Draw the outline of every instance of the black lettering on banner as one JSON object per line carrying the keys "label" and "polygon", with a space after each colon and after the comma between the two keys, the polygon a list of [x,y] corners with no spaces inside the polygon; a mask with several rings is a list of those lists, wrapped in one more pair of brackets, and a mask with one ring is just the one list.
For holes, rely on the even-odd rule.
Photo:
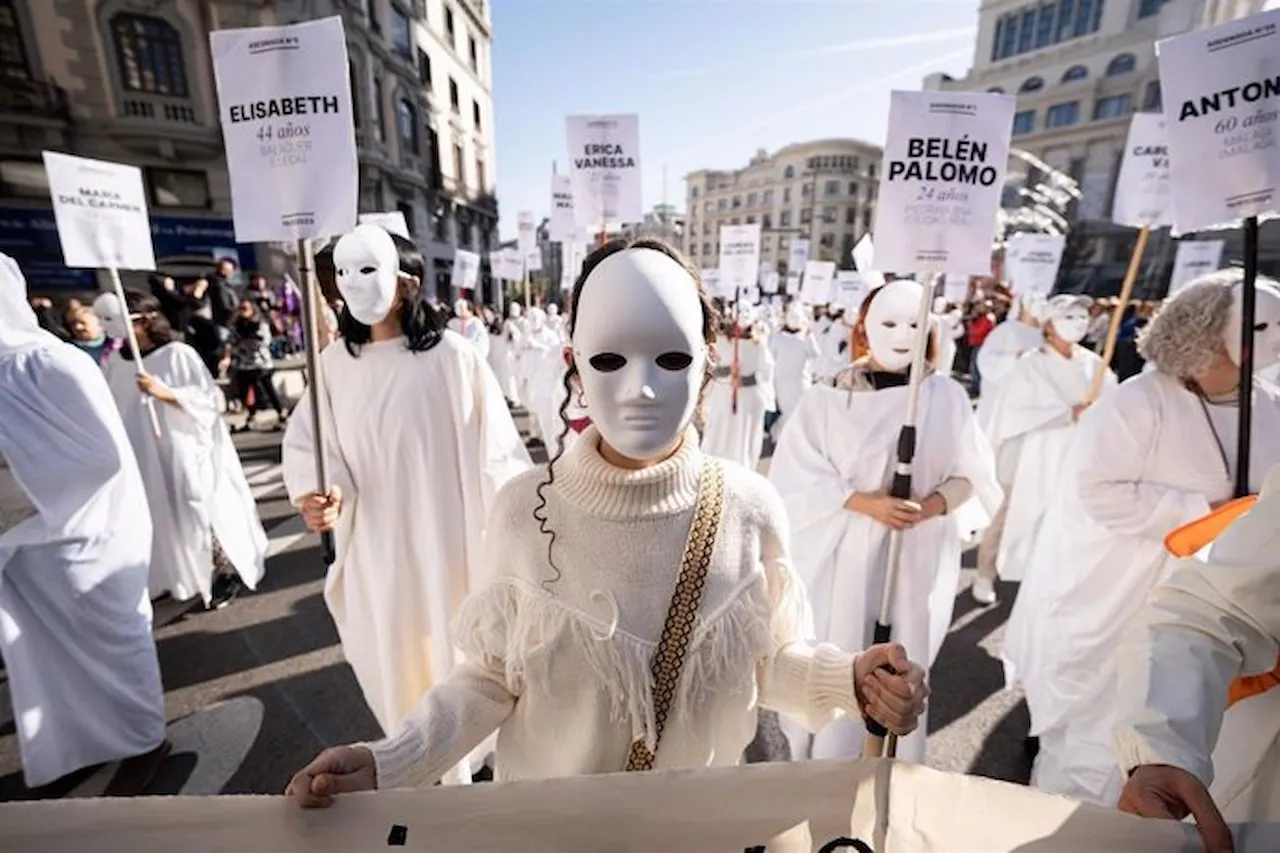
{"label": "black lettering on banner", "polygon": [[1192,118],[1198,118],[1214,113],[1232,109],[1242,103],[1253,103],[1263,100],[1280,97],[1280,74],[1275,77],[1254,81],[1184,101],[1179,110],[1179,122]]}
{"label": "black lettering on banner", "polygon": [[1152,166],[1156,168],[1169,168],[1168,150],[1166,145],[1137,145],[1132,150],[1132,154],[1136,157],[1150,157],[1152,160]]}
{"label": "black lettering on banner", "polygon": [[958,139],[910,137],[908,141],[906,160],[894,160],[889,163],[888,180],[921,181],[988,186],[995,184],[998,174],[994,166],[985,164],[988,152],[988,143],[970,140],[966,134]]}
{"label": "black lettering on banner", "polygon": [[634,157],[626,153],[621,145],[617,143],[588,143],[583,146],[582,156],[574,158],[574,165],[576,169],[628,169],[636,167],[636,162]]}
{"label": "black lettering on banner", "polygon": [[321,114],[339,114],[339,98],[335,95],[301,95],[292,97],[274,99],[231,105],[229,109],[229,119],[232,124],[274,118]]}
{"label": "black lettering on banner", "polygon": [[[859,853],[874,853],[873,849],[862,840],[846,837],[839,837],[828,842],[819,849],[819,853],[834,853],[838,850],[845,849],[855,850]],[[767,853],[767,846],[756,846],[744,849],[744,853]]]}

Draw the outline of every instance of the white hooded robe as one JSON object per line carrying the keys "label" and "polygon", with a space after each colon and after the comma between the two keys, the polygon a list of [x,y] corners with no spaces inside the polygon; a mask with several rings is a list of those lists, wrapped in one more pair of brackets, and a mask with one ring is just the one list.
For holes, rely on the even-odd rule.
{"label": "white hooded robe", "polygon": [[[769,475],[787,507],[792,524],[793,559],[813,605],[817,640],[831,642],[844,649],[861,649],[871,644],[884,580],[889,528],[867,516],[843,508],[851,493],[885,491],[891,482],[898,439],[906,413],[907,387],[855,392],[820,383],[805,393],[772,458]],[[959,583],[962,539],[985,526],[1001,499],[990,448],[975,424],[968,396],[957,381],[932,373],[920,385],[917,450],[913,470],[913,492],[924,497],[947,479],[966,478],[974,488],[972,498],[946,515],[931,519],[905,533],[892,614],[893,640],[904,645],[911,659],[930,666],[948,630]],[[795,757],[830,758],[859,756],[864,735],[861,721],[838,719],[809,741],[807,733],[785,724]],[[917,732],[900,742],[898,755],[910,761],[923,761],[926,725],[923,719]]]}
{"label": "white hooded robe", "polygon": [[[329,568],[323,594],[341,638],[344,656],[353,669],[368,706],[385,733],[393,734],[428,689],[446,676],[454,664],[450,624],[462,600],[478,579],[481,537],[494,495],[508,479],[532,466],[493,373],[474,348],[450,331],[434,347],[418,354],[406,349],[404,337],[364,344],[356,358],[339,340],[321,352],[324,444],[331,481],[342,491],[342,506],[335,532],[336,562]],[[308,394],[299,405],[285,433],[282,457],[283,475],[292,502],[317,489],[312,417]]]}
{"label": "white hooded robe", "polygon": [[[127,436],[100,370],[91,357],[41,330],[25,298],[25,284],[15,262],[0,254],[0,462],[0,517],[0,648],[6,667],[26,786],[40,787],[80,768],[145,754],[160,746],[165,734],[165,710],[147,587],[152,532],[145,491]],[[21,508],[7,523],[5,515],[11,501]]]}
{"label": "white hooded robe", "polygon": [[[1123,631],[1136,618],[1149,592],[1166,577],[1173,563],[1163,543],[1169,532],[1208,513],[1211,504],[1231,497],[1233,481],[1199,398],[1170,376],[1151,371],[1132,378],[1102,398],[1080,419],[1055,495],[1044,516],[1026,580],[1021,587],[1007,628],[1003,653],[1008,683],[1023,683],[1031,716],[1031,734],[1041,738],[1032,781],[1038,788],[1105,805],[1114,805],[1118,795],[1110,737],[1116,706],[1116,653]],[[1254,394],[1251,481],[1255,490],[1280,460],[1280,396],[1258,384]],[[1225,447],[1234,448],[1238,408],[1206,406]]]}
{"label": "white hooded robe", "polygon": [[134,362],[124,357],[127,350],[118,351],[108,362],[106,376],[136,456],[146,486],[154,530],[149,588],[153,599],[167,593],[182,602],[198,595],[209,603],[214,569],[213,548],[214,536],[246,586],[255,590],[264,573],[267,539],[228,428],[220,413],[220,395],[215,382],[199,355],[189,345],[176,341],[161,345],[142,357],[144,369],[171,389],[180,404],[176,407],[156,401],[152,405],[162,430],[158,439],[153,430],[145,395],[137,388]]}
{"label": "white hooded robe", "polygon": [[985,430],[989,428],[992,415],[992,407],[1001,383],[1023,353],[1039,347],[1043,339],[1043,332],[1036,327],[1023,323],[1016,319],[1009,318],[999,324],[990,332],[975,356],[980,378],[980,394],[976,411],[979,427]]}
{"label": "white hooded robe", "polygon": [[[738,341],[739,377],[753,377],[754,385],[740,385],[737,391],[737,404],[735,413],[732,376],[718,376],[711,382],[706,403],[706,422],[701,445],[705,453],[733,461],[755,471],[763,452],[764,416],[774,404],[774,362],[768,348],[747,337]],[[721,369],[731,369],[734,351],[734,341],[722,335],[717,342],[718,363]]]}
{"label": "white hooded robe", "polygon": [[774,433],[778,435],[798,405],[801,398],[812,383],[815,362],[821,357],[821,350],[816,337],[808,327],[793,332],[784,328],[776,331],[771,335],[770,346],[775,363],[774,374],[774,385],[779,416]]}

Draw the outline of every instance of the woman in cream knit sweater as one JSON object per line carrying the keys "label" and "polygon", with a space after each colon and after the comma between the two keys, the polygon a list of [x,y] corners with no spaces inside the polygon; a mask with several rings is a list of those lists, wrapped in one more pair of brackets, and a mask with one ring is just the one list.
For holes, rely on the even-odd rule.
{"label": "woman in cream knit sweater", "polygon": [[[434,783],[496,728],[498,780],[736,764],[756,731],[758,708],[775,709],[815,729],[841,714],[869,716],[899,735],[913,731],[927,696],[923,671],[894,643],[853,655],[828,644],[814,644],[806,595],[789,564],[787,517],[777,492],[754,471],[703,455],[693,421],[713,364],[715,318],[693,269],[665,244],[646,240],[609,243],[588,257],[574,289],[565,385],[591,414],[592,426],[549,466],[515,478],[499,493],[486,530],[490,582],[465,603],[454,635],[467,661],[431,690],[399,732],[381,742],[328,749],[294,776],[287,792],[305,807],[328,806],[336,793]],[[686,569],[709,504],[718,508],[718,525],[683,639],[683,666],[668,690],[655,689],[651,662],[673,633],[663,627],[678,616]]]}

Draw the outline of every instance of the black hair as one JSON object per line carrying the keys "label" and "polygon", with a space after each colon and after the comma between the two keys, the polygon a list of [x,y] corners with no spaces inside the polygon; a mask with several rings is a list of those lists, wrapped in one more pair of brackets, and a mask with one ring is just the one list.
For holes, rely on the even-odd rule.
{"label": "black hair", "polygon": [[[714,301],[709,297],[698,268],[689,262],[676,248],[659,239],[625,237],[608,241],[598,247],[584,259],[570,295],[566,325],[567,338],[571,341],[577,324],[577,309],[583,288],[594,269],[608,257],[628,249],[648,249],[660,252],[677,262],[689,275],[695,284],[702,307],[702,337],[708,347],[714,346],[720,318]],[[553,485],[555,478],[555,465],[563,455],[569,429],[568,408],[573,395],[573,381],[579,374],[576,362],[570,361],[561,380],[565,394],[558,411],[561,426],[554,454],[548,462],[546,476],[535,489],[539,501],[532,512],[542,534],[547,537],[547,559],[555,577],[541,582],[544,588],[558,581],[562,573],[554,561],[553,548],[558,534],[549,526],[549,519],[546,512],[548,503],[546,490]],[[695,424],[700,425],[702,414],[702,402],[713,375],[714,365],[709,357],[700,391],[698,408],[695,414]]]}
{"label": "black hair", "polygon": [[[125,292],[126,311],[131,315],[141,315],[140,323],[142,324],[151,345],[149,352],[166,344],[179,340],[179,334],[173,328],[161,310],[160,302],[149,294],[136,290],[130,289]],[[127,348],[121,351],[128,357],[129,353]],[[127,317],[124,322],[130,322]]]}
{"label": "black hair", "polygon": [[[418,285],[411,290],[401,285],[402,300],[399,309],[400,326],[406,338],[406,348],[413,353],[426,352],[436,346],[444,335],[439,314],[431,309],[421,297],[421,290],[425,269],[423,255],[412,242],[396,234],[390,234],[399,254],[398,268],[401,275],[416,279]],[[338,318],[339,331],[348,352],[354,357],[358,357],[363,346],[373,340],[371,327],[355,319],[344,304]],[[332,264],[332,252],[326,261]]]}

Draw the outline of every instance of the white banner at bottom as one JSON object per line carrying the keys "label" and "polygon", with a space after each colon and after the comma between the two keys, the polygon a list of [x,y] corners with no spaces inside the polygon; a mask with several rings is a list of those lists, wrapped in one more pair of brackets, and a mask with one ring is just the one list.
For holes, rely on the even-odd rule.
{"label": "white banner at bottom", "polygon": [[[487,853],[585,851],[687,853],[941,853],[1072,853],[1104,851],[1155,853],[1199,850],[1194,827],[1169,821],[1144,820],[1012,784],[882,760],[763,764],[741,767],[445,787],[344,796],[328,810],[304,811],[282,797],[246,796],[65,800],[0,804],[0,848],[14,851],[119,853],[155,848],[195,851],[271,851],[275,853],[349,853],[394,847],[446,853]],[[1280,850],[1280,825],[1254,825],[1237,842],[1240,853]]]}

